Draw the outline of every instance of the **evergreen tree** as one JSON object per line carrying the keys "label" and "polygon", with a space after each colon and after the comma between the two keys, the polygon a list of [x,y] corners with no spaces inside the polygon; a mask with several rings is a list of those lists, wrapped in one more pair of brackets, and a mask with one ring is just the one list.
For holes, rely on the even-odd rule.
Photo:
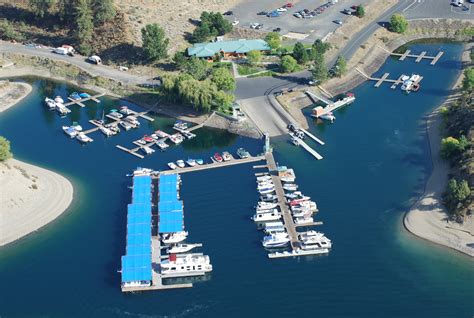
{"label": "evergreen tree", "polygon": [[299,64],[304,64],[308,62],[309,58],[307,50],[301,42],[297,42],[294,46],[293,52],[293,56]]}
{"label": "evergreen tree", "polygon": [[78,0],[57,0],[56,8],[59,19],[63,22],[74,18],[75,7],[76,3],[74,3]]}
{"label": "evergreen tree", "polygon": [[75,35],[76,40],[79,44],[79,48],[78,46],[80,52],[87,55],[91,54],[92,50],[93,23],[93,16],[89,0],[78,0],[75,9],[75,26],[76,24]]}
{"label": "evergreen tree", "polygon": [[360,18],[362,18],[365,14],[365,10],[363,6],[361,5],[359,5],[356,10],[355,15]]}
{"label": "evergreen tree", "polygon": [[213,70],[212,73],[211,81],[216,85],[219,90],[228,91],[235,90],[236,86],[236,83],[234,78],[231,72],[227,68],[223,67],[218,67]]}
{"label": "evergreen tree", "polygon": [[338,56],[338,57],[335,64],[334,71],[335,76],[340,77],[346,73],[347,69],[347,65],[346,61],[343,56]]}
{"label": "evergreen tree", "polygon": [[399,14],[394,14],[391,18],[390,23],[390,27],[391,31],[398,33],[405,33],[408,27],[408,22],[405,17]]}
{"label": "evergreen tree", "polygon": [[167,57],[167,50],[169,42],[169,39],[165,37],[165,32],[157,23],[147,25],[141,30],[142,36],[143,48],[148,59],[152,61],[159,60]]}
{"label": "evergreen tree", "polygon": [[12,154],[10,148],[10,143],[7,139],[2,136],[0,136],[0,161],[4,161],[12,157]]}
{"label": "evergreen tree", "polygon": [[110,21],[115,17],[116,13],[116,11],[112,0],[93,0],[92,5],[94,13],[94,23],[97,25],[101,25],[105,23],[106,22]]}
{"label": "evergreen tree", "polygon": [[55,3],[55,0],[29,0],[29,4],[31,9],[37,18],[42,18],[46,16],[51,10]]}
{"label": "evergreen tree", "polygon": [[328,75],[328,71],[324,61],[324,56],[322,55],[317,55],[314,64],[312,71],[312,75],[314,80],[318,83],[322,83],[323,82],[327,79]]}

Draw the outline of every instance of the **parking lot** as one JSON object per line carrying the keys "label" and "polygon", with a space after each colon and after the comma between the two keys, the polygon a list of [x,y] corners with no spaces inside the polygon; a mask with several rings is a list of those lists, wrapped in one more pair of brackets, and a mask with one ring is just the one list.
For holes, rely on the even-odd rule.
{"label": "parking lot", "polygon": [[[340,0],[335,4],[327,8],[321,13],[311,18],[298,18],[293,15],[297,12],[306,9],[310,12],[329,2],[324,0],[310,0],[290,1],[261,0],[257,1],[248,1],[243,3],[232,9],[233,14],[226,17],[229,21],[239,21],[237,26],[243,28],[249,28],[252,23],[264,24],[261,30],[268,32],[280,28],[280,34],[285,35],[294,36],[290,33],[296,33],[294,38],[310,43],[319,38],[320,39],[337,29],[340,25],[336,24],[334,20],[341,20],[343,24],[348,16],[342,11],[355,5],[366,4],[371,0]],[[292,8],[287,8],[287,12],[281,12],[279,17],[268,17],[265,15],[258,15],[259,12],[265,12],[269,13],[283,6],[288,3],[292,3]]]}

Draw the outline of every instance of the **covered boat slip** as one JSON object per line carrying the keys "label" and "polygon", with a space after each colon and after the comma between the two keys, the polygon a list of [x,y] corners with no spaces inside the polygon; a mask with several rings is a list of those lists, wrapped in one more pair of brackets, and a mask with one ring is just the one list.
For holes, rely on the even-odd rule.
{"label": "covered boat slip", "polygon": [[133,179],[132,204],[127,205],[127,227],[126,250],[126,255],[122,256],[122,287],[139,286],[149,286],[152,282],[152,255],[151,244],[152,240],[151,236],[152,224],[152,181],[150,176],[135,176]]}
{"label": "covered boat slip", "polygon": [[170,233],[182,231],[184,230],[183,201],[178,200],[179,196],[178,190],[179,184],[179,176],[175,173],[170,175],[161,175],[158,184],[159,197],[158,204],[158,217],[159,215],[158,230],[159,233]]}

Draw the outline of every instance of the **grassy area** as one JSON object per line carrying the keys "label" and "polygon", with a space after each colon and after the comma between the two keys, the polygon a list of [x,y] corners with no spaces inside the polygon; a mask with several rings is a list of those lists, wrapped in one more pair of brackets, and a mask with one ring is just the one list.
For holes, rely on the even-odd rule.
{"label": "grassy area", "polygon": [[254,66],[252,66],[248,64],[238,64],[237,67],[238,73],[241,75],[249,75],[263,71],[265,71],[265,68]]}
{"label": "grassy area", "polygon": [[281,74],[274,71],[264,71],[266,72],[257,73],[259,74],[249,75],[248,78],[264,77],[269,76],[273,76]]}
{"label": "grassy area", "polygon": [[232,63],[230,62],[213,62],[212,65],[213,68],[217,68],[222,67],[226,68],[230,70],[232,70]]}

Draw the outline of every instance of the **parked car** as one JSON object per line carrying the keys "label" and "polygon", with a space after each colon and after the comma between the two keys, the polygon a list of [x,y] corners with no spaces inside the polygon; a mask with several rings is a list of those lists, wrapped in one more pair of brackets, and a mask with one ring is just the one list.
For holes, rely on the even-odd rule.
{"label": "parked car", "polygon": [[263,28],[263,24],[258,24],[256,28],[257,29],[262,29]]}
{"label": "parked car", "polygon": [[297,18],[302,18],[302,15],[298,12],[292,15],[295,16]]}
{"label": "parked car", "polygon": [[288,3],[286,4],[282,7],[288,8],[292,8],[293,6],[293,4],[292,3]]}
{"label": "parked car", "polygon": [[343,13],[348,15],[352,15],[353,11],[350,9],[345,9],[344,8]]}
{"label": "parked car", "polygon": [[258,15],[266,15],[269,13],[266,11],[261,11],[256,14]]}
{"label": "parked car", "polygon": [[235,26],[239,24],[239,21],[238,20],[234,20],[232,23],[233,26]]}
{"label": "parked car", "polygon": [[277,11],[273,11],[269,13],[268,12],[267,17],[279,17],[280,15],[281,14]]}
{"label": "parked car", "polygon": [[222,14],[228,16],[233,15],[233,11],[227,11]]}
{"label": "parked car", "polygon": [[86,60],[87,62],[98,65],[101,64],[102,64],[101,58],[99,56],[93,55],[89,57]]}
{"label": "parked car", "polygon": [[276,9],[275,11],[282,13],[280,12],[286,12],[287,10],[287,8],[283,7]]}
{"label": "parked car", "polygon": [[341,20],[337,19],[338,20],[334,20],[333,22],[339,25],[342,25],[343,23]]}
{"label": "parked car", "polygon": [[281,28],[279,27],[272,30],[274,32],[280,32],[281,30]]}

